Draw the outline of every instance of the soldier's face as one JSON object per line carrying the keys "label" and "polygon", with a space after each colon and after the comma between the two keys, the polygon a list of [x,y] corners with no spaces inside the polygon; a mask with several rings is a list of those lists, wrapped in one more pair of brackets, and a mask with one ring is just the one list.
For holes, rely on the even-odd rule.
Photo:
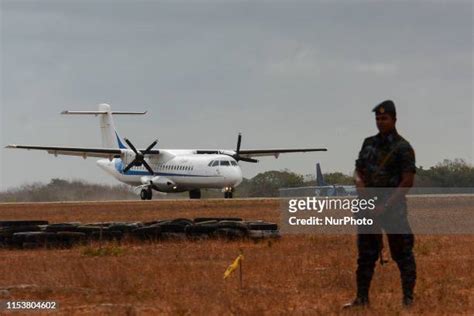
{"label": "soldier's face", "polygon": [[377,114],[376,117],[376,124],[378,129],[380,133],[385,134],[386,134],[392,131],[395,127],[396,119],[389,114],[385,113],[383,114]]}

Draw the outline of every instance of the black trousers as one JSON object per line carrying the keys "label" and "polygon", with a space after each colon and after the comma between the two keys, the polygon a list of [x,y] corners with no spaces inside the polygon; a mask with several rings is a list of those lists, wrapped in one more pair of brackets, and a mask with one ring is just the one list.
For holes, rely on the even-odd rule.
{"label": "black trousers", "polygon": [[382,228],[387,234],[389,246],[392,259],[397,263],[400,272],[402,289],[405,296],[412,297],[416,279],[416,264],[413,252],[414,242],[414,236],[409,225],[405,212],[399,209],[396,213],[389,213],[377,221],[375,226],[369,227],[363,227],[361,225],[358,229],[357,241],[358,255],[356,276],[357,278],[357,295],[360,297],[368,297],[369,290],[375,267],[376,262],[379,258],[382,245]]}

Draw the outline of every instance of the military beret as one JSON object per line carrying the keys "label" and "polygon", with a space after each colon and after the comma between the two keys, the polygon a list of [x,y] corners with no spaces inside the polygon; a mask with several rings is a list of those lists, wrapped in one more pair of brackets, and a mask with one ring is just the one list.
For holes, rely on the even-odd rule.
{"label": "military beret", "polygon": [[382,114],[387,113],[396,116],[396,110],[394,102],[391,100],[386,100],[374,107],[372,111],[376,113],[377,114]]}

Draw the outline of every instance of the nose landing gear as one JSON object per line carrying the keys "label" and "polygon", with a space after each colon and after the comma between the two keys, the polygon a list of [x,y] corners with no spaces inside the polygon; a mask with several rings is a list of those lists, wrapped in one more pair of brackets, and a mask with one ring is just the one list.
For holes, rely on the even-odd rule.
{"label": "nose landing gear", "polygon": [[224,191],[224,197],[225,199],[232,198],[233,198],[233,188],[231,187],[225,187],[223,191]]}

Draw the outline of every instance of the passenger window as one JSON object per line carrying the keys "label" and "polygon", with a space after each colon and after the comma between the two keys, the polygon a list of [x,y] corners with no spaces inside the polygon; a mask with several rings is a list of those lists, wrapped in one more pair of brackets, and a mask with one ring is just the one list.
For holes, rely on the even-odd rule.
{"label": "passenger window", "polygon": [[212,167],[219,166],[219,161],[215,160],[212,165]]}
{"label": "passenger window", "polygon": [[230,162],[225,160],[221,161],[220,160],[220,165],[223,166],[230,166]]}

